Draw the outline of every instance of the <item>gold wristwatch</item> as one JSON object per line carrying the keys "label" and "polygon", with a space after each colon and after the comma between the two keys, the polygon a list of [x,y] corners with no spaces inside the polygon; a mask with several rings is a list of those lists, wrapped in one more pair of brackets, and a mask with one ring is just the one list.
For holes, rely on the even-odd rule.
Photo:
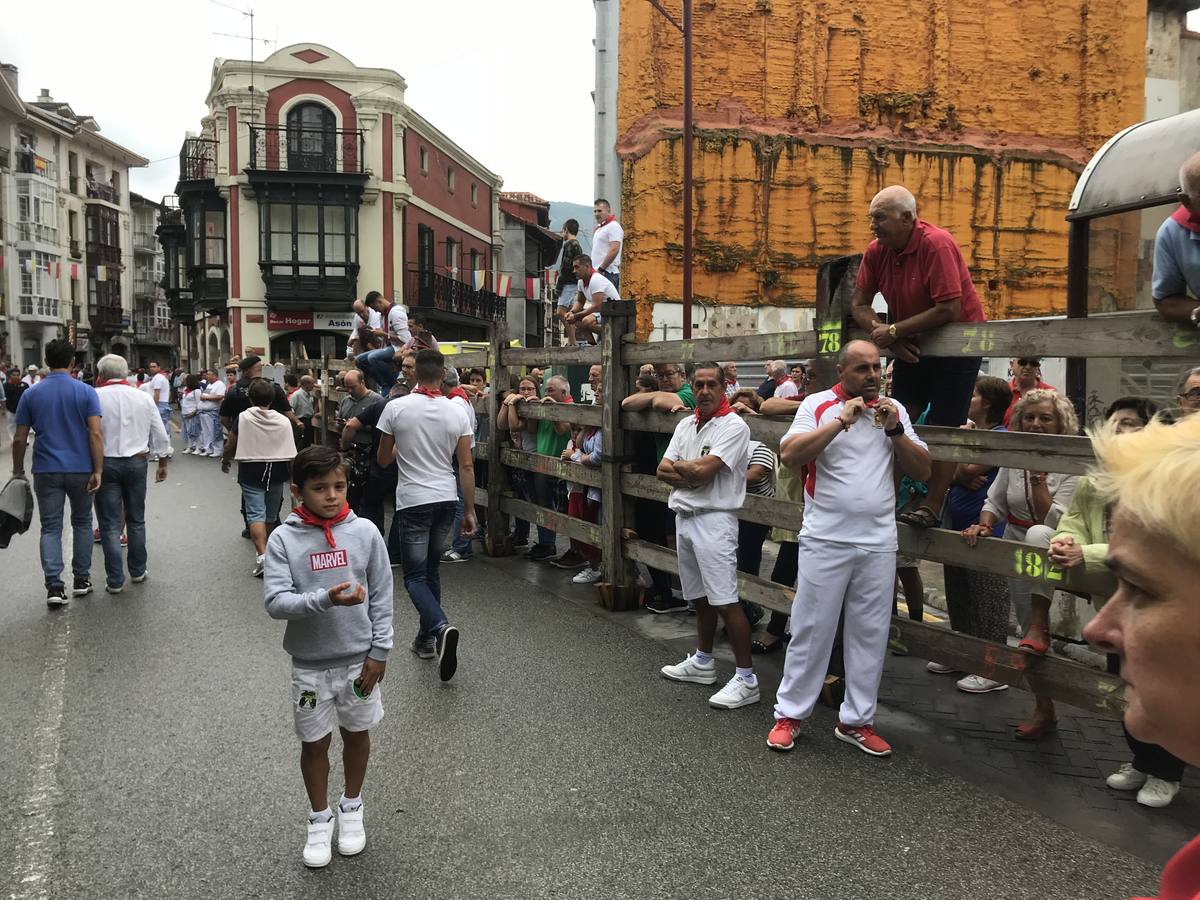
{"label": "gold wristwatch", "polygon": [[891,337],[896,338],[897,336],[897,327],[895,323],[889,324],[888,332]]}

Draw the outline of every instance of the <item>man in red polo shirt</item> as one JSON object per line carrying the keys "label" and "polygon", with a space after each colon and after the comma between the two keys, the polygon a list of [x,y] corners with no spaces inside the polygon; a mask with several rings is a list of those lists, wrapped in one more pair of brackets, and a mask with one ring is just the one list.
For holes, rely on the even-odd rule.
{"label": "man in red polo shirt", "polygon": [[[857,323],[880,349],[890,348],[894,358],[893,397],[903,404],[914,422],[928,406],[925,424],[956,427],[965,423],[981,359],[977,357],[924,357],[920,348],[921,335],[947,323],[987,321],[958,244],[950,233],[917,218],[915,197],[902,186],[888,186],[874,197],[868,210],[874,239],[864,251],[850,308]],[[927,496],[901,514],[901,521],[920,527],[932,527],[940,523],[941,507],[954,470],[954,462],[934,462]],[[888,304],[890,324],[883,323],[871,307],[876,294],[881,293]]]}
{"label": "man in red polo shirt", "polygon": [[1028,391],[1036,389],[1049,390],[1058,390],[1053,386],[1041,381],[1041,359],[1036,357],[1020,357],[1012,360],[1010,364],[1012,396],[1012,400],[1003,420],[1004,427],[1008,427],[1013,410],[1018,402]]}

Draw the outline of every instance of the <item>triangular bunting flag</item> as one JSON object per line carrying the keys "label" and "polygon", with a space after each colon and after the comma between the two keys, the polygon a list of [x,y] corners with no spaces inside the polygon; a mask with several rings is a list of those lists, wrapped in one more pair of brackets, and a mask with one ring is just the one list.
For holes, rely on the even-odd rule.
{"label": "triangular bunting flag", "polygon": [[499,296],[504,297],[508,296],[511,280],[511,276],[502,274],[496,276],[496,288],[495,293]]}

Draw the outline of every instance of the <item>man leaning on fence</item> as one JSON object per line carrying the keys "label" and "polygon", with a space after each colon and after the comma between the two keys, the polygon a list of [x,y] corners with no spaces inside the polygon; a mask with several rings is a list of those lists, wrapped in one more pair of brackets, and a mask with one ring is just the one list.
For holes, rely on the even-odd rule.
{"label": "man leaning on fence", "polygon": [[797,590],[791,613],[791,633],[768,746],[780,751],[791,750],[803,720],[811,714],[823,686],[839,617],[843,618],[843,644],[846,690],[834,736],[873,756],[889,756],[892,748],[872,728],[889,633],[898,543],[894,509],[899,472],[921,481],[929,476],[930,459],[926,445],[916,436],[904,406],[880,395],[881,365],[878,350],[870,341],[855,340],[844,346],[837,365],[838,383],[831,389],[806,396],[780,446],[781,462],[793,470],[807,466],[803,525],[799,539]]}
{"label": "man leaning on fence", "polygon": [[[895,358],[892,394],[915,420],[928,408],[925,424],[956,427],[965,423],[980,362],[980,357],[941,357],[922,354],[922,337],[943,324],[987,321],[960,249],[951,233],[918,218],[915,197],[902,186],[890,186],[877,193],[868,209],[873,240],[865,250],[851,302],[852,315],[879,348],[889,348]],[[940,511],[955,468],[954,462],[937,462],[933,467],[926,497],[915,499],[899,518],[908,524],[927,529],[940,523]],[[887,301],[890,323],[882,323],[871,306],[877,292]]]}
{"label": "man leaning on fence", "polygon": [[1153,299],[1160,313],[1169,320],[1184,323],[1200,329],[1200,269],[1200,153],[1196,153],[1185,162],[1180,171],[1181,204],[1159,229],[1156,236],[1152,290]]}

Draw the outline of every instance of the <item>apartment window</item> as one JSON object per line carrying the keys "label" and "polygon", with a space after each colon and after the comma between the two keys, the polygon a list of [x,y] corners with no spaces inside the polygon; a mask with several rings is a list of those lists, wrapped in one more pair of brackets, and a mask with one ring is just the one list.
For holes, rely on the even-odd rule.
{"label": "apartment window", "polygon": [[310,202],[270,202],[260,203],[262,231],[261,262],[270,266],[270,275],[328,276],[343,277],[348,276],[347,266],[357,262],[357,205],[339,205]]}
{"label": "apartment window", "polygon": [[24,179],[17,184],[18,206],[18,240],[35,241],[45,243],[57,243],[57,219],[56,188],[52,185]]}
{"label": "apartment window", "polygon": [[478,207],[478,184],[473,182],[470,189],[470,199],[473,207]]}
{"label": "apartment window", "polygon": [[110,185],[119,196],[121,189],[119,172],[113,171],[110,177]]}
{"label": "apartment window", "polygon": [[40,252],[18,251],[18,265],[21,280],[19,299],[19,310],[21,315],[30,315],[56,319],[60,318],[58,279],[58,257]]}
{"label": "apartment window", "polygon": [[428,150],[424,147],[419,147],[419,165],[421,173],[427,175],[429,170],[429,163]]}
{"label": "apartment window", "polygon": [[449,193],[453,194],[455,190],[455,180],[456,174],[453,167],[447,167],[447,188]]}
{"label": "apartment window", "polygon": [[192,240],[190,267],[214,267],[223,268],[225,264],[225,212],[221,210],[192,209],[190,213],[190,232]]}
{"label": "apartment window", "polygon": [[68,213],[69,239],[73,241],[78,239],[78,213],[71,209]]}
{"label": "apartment window", "polygon": [[290,110],[287,117],[288,151],[288,169],[296,171],[337,171],[336,119],[332,111],[318,103],[303,103]]}
{"label": "apartment window", "polygon": [[457,274],[457,269],[459,244],[451,238],[447,238],[445,242],[445,266],[448,273],[452,276]]}
{"label": "apartment window", "polygon": [[480,270],[480,255],[478,251],[472,250],[470,253],[470,269],[472,272]]}

